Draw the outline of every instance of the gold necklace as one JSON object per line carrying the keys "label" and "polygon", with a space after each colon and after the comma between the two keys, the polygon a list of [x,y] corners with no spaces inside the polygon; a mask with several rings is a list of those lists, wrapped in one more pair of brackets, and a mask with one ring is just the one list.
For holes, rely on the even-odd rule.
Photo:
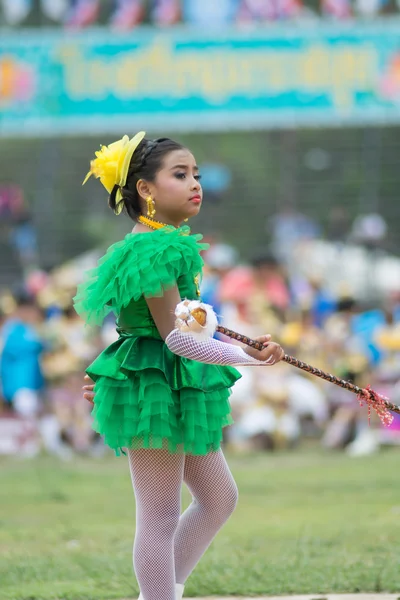
{"label": "gold necklace", "polygon": [[[144,216],[145,215],[140,215],[138,219],[138,221],[155,230],[168,226],[176,228],[173,225],[167,224],[159,221],[153,218]],[[184,219],[185,222],[189,219]]]}
{"label": "gold necklace", "polygon": [[164,227],[168,225],[152,218],[147,217],[143,215],[139,215],[138,221],[147,226],[155,230],[162,229],[160,228]]}

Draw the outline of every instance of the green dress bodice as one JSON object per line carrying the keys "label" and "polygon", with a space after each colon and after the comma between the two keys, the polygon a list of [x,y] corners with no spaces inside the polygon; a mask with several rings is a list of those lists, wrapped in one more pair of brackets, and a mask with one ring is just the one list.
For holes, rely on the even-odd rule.
{"label": "green dress bodice", "polygon": [[[147,336],[162,340],[144,297],[142,295],[137,301],[133,300],[125,307],[121,309],[117,321],[117,331],[130,333],[140,336]],[[187,273],[178,277],[177,283],[181,299],[189,298],[190,299],[201,299],[198,286],[200,280],[201,274],[197,274],[197,284],[196,277],[191,273]]]}

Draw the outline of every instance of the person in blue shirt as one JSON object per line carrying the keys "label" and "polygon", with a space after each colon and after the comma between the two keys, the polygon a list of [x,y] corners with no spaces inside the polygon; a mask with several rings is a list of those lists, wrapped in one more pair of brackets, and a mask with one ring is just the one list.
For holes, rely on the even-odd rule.
{"label": "person in blue shirt", "polygon": [[2,392],[5,401],[17,411],[25,416],[35,416],[40,408],[40,394],[44,388],[45,382],[40,361],[44,348],[43,343],[37,331],[37,327],[41,319],[41,312],[32,299],[24,293],[20,293],[15,299],[17,305],[13,314],[4,323],[1,334],[3,345],[0,360],[0,373]]}

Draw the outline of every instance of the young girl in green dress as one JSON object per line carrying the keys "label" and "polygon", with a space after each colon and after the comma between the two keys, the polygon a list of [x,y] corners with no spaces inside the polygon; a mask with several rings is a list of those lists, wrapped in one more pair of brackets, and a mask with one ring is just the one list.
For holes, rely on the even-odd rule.
{"label": "young girl in green dress", "polygon": [[[267,336],[256,338],[265,345],[262,351],[236,346],[213,339],[197,343],[207,350],[203,363],[184,352],[174,353],[168,347],[168,334],[176,333],[174,309],[183,298],[200,299],[200,286],[203,261],[199,253],[207,248],[200,234],[191,234],[186,222],[199,213],[203,199],[199,171],[191,151],[166,137],[150,142],[142,131],[130,140],[127,136],[96,153],[87,177],[94,173],[109,193],[109,205],[118,215],[123,209],[135,222],[132,232],[111,247],[79,287],[75,301],[76,311],[90,324],[100,325],[110,310],[116,314],[119,339],[104,350],[86,371],[95,384],[86,386],[85,396],[93,402],[94,428],[117,454],[127,452],[136,502],[136,527],[133,560],[142,600],[174,600],[182,598],[184,583],[219,530],[234,510],[237,500],[237,488],[221,450],[222,428],[232,422],[229,403],[230,387],[241,377],[234,365],[271,365],[283,358],[283,350]],[[192,503],[181,516],[181,489],[184,481],[192,495]]]}

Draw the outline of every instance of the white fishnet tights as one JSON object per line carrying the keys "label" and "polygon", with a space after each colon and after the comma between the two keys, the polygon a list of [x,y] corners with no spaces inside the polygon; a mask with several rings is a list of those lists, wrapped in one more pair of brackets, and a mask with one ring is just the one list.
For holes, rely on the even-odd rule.
{"label": "white fishnet tights", "polygon": [[[136,575],[144,600],[175,600],[175,583],[184,583],[218,531],[231,515],[237,503],[237,487],[221,450],[202,456],[187,456],[169,453],[165,450],[140,449],[128,451],[131,476],[136,500],[136,530],[133,554],[133,562]],[[192,495],[192,503],[181,516],[181,490],[182,480],[186,483]]]}

